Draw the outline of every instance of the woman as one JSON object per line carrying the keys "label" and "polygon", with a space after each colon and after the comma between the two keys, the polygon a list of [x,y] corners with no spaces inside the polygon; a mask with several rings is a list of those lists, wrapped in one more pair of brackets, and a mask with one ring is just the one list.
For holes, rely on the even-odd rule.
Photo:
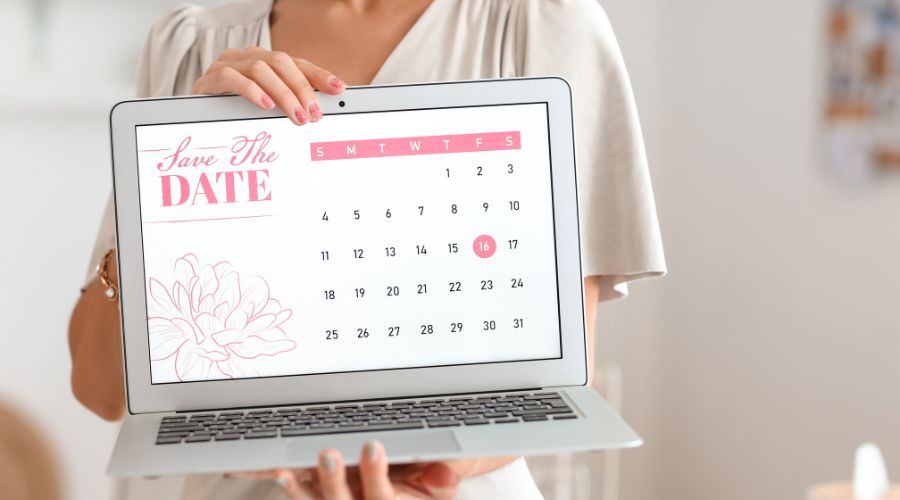
{"label": "woman", "polygon": [[[298,126],[311,126],[323,117],[313,90],[337,95],[348,85],[553,75],[565,76],[573,87],[587,316],[592,347],[596,302],[625,295],[629,281],[666,272],[638,118],[624,65],[606,16],[595,0],[239,0],[207,8],[189,6],[167,12],[153,25],[143,56],[138,87],[141,97],[234,92],[263,109],[279,108]],[[521,457],[469,460],[388,468],[383,447],[373,442],[363,450],[360,467],[347,470],[334,450],[323,450],[319,469],[243,474],[242,480],[211,476],[188,478],[182,498],[250,499],[279,497],[279,486],[290,498],[391,498],[404,494],[432,498],[541,498]],[[74,311],[70,333],[73,362],[73,392],[83,404],[108,420],[120,419],[124,411],[117,308],[103,296],[104,287],[93,277]],[[108,207],[93,255],[92,268],[114,245],[112,214]],[[256,483],[245,478],[276,480]]]}

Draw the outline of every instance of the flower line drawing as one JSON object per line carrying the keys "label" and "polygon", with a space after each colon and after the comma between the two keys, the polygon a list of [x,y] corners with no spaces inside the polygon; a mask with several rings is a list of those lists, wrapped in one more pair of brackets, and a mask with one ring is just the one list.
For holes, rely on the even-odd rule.
{"label": "flower line drawing", "polygon": [[151,361],[164,361],[174,356],[175,372],[179,381],[250,377],[259,375],[257,369],[248,361],[263,356],[273,356],[296,349],[296,342],[288,338],[281,326],[291,317],[292,311],[282,307],[278,301],[270,297],[268,283],[257,275],[242,280],[229,261],[201,265],[197,257],[189,253],[176,260],[174,267],[175,280],[169,289],[157,278],[149,279],[148,314]]}

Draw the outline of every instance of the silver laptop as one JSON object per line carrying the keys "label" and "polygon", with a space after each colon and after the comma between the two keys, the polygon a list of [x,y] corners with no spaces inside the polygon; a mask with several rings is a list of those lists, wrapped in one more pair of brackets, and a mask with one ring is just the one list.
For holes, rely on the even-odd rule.
{"label": "silver laptop", "polygon": [[521,79],[351,88],[339,96],[318,95],[325,119],[299,128],[275,110],[263,112],[236,96],[207,96],[126,101],[112,108],[111,127],[124,353],[128,411],[107,470],[115,476],[145,476],[314,466],[320,448],[337,447],[352,465],[364,441],[380,440],[394,463],[499,455],[525,455],[638,446],[641,439],[587,383],[588,378],[570,87],[562,78]]}

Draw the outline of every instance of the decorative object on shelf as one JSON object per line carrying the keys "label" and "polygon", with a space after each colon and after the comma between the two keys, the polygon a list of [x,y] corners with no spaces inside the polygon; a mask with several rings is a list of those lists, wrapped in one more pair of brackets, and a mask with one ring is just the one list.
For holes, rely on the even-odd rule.
{"label": "decorative object on shelf", "polygon": [[845,176],[857,177],[892,171],[900,172],[900,0],[830,0],[830,10],[828,18],[828,78],[826,120],[826,136],[828,161],[832,169]]}
{"label": "decorative object on shelf", "polygon": [[885,463],[880,450],[875,444],[867,443],[856,448],[852,483],[837,482],[818,485],[811,487],[807,492],[807,500],[900,500],[900,486],[890,484]]}

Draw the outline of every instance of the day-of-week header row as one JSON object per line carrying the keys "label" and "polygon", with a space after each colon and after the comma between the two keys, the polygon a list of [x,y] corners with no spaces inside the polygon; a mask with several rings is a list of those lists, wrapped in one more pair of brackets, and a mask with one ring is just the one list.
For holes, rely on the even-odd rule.
{"label": "day-of-week header row", "polygon": [[341,160],[401,156],[478,152],[521,149],[520,131],[497,132],[392,138],[321,142],[310,143],[311,161]]}

